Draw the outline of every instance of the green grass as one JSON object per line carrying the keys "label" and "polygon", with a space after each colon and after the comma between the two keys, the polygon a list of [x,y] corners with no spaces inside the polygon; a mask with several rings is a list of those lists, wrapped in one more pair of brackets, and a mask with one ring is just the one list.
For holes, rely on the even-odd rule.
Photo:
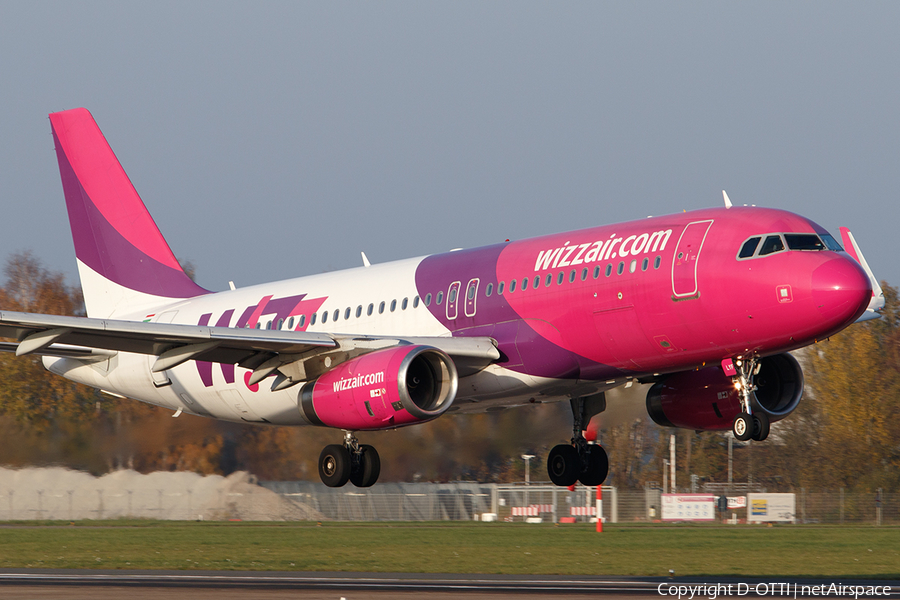
{"label": "green grass", "polygon": [[900,527],[732,526],[606,526],[604,533],[596,533],[592,525],[548,525],[456,523],[206,523],[138,521],[107,521],[101,522],[8,524],[0,527],[0,568],[204,569],[225,570],[262,570],[605,575],[666,575],[671,568],[679,575],[766,576],[807,576],[900,578]]}

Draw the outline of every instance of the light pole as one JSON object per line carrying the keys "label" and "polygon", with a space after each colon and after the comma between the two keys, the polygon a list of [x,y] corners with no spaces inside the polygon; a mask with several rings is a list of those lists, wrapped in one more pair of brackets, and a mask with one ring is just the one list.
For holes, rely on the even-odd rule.
{"label": "light pole", "polygon": [[526,454],[520,456],[525,462],[525,481],[526,485],[530,485],[530,460],[536,457],[533,455]]}
{"label": "light pole", "polygon": [[525,462],[525,483],[526,487],[525,492],[525,507],[529,506],[528,489],[529,484],[530,486],[530,460],[536,457],[534,456],[536,455],[524,454],[520,456]]}

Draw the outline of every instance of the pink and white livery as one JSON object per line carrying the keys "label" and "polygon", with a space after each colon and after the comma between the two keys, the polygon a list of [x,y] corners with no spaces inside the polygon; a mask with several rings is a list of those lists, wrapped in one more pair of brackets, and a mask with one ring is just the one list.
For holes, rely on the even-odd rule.
{"label": "pink and white livery", "polygon": [[320,478],[329,486],[371,486],[378,478],[380,463],[375,448],[357,443],[355,431],[388,429],[432,420],[448,412],[476,412],[540,402],[570,400],[575,420],[572,442],[554,447],[547,460],[550,479],[558,485],[599,485],[609,472],[606,452],[582,436],[589,418],[605,409],[605,390],[634,382],[653,383],[647,398],[648,414],[660,425],[702,430],[732,430],[738,439],[766,439],[770,424],[795,410],[803,390],[802,370],[789,352],[833,335],[858,320],[876,317],[884,299],[849,231],[842,234],[849,255],[820,225],[783,210],[730,206],[683,213],[375,265],[288,280],[214,293],[199,287],[184,273],[88,110],[74,109],[49,115],[51,123],[88,318],[0,312],[0,335],[17,339],[16,355],[40,354],[49,371],[96,388],[178,411],[222,419],[289,426],[314,425],[344,430],[344,441],[324,448],[319,461]]}

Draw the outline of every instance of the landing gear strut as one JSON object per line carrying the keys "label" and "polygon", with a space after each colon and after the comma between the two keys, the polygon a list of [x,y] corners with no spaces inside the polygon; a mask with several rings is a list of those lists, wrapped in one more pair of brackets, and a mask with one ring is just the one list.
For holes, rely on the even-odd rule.
{"label": "landing gear strut", "polygon": [[591,417],[605,410],[605,395],[601,393],[587,398],[575,398],[570,401],[574,417],[573,436],[570,444],[561,444],[554,447],[549,454],[547,463],[549,477],[554,484],[561,486],[572,486],[578,481],[587,486],[596,486],[602,484],[608,473],[608,457],[601,445],[589,443],[584,437],[583,432],[584,427]]}
{"label": "landing gear strut", "polygon": [[762,365],[754,358],[745,361],[739,358],[734,363],[737,374],[732,377],[739,396],[741,411],[735,418],[732,429],[734,437],[742,442],[751,439],[759,441],[765,440],[769,434],[770,424],[768,414],[763,411],[753,412],[752,406],[756,387],[754,380]]}
{"label": "landing gear strut", "polygon": [[380,473],[380,458],[374,447],[370,445],[360,444],[352,432],[346,431],[343,445],[333,444],[326,446],[320,454],[318,468],[321,480],[327,487],[341,487],[349,481],[358,487],[370,487],[376,482]]}

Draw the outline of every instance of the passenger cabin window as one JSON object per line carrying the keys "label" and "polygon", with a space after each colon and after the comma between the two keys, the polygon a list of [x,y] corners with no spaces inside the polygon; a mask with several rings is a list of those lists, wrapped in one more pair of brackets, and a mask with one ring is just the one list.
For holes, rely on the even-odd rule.
{"label": "passenger cabin window", "polygon": [[576,277],[576,270],[572,269],[569,276],[569,283],[573,283],[575,281]]}
{"label": "passenger cabin window", "polygon": [[395,311],[397,304],[396,298],[391,301],[390,307],[390,311],[393,312]]}
{"label": "passenger cabin window", "polygon": [[595,266],[593,274],[593,279],[595,279],[599,278],[601,271],[601,270],[600,266]]}
{"label": "passenger cabin window", "polygon": [[337,321],[339,317],[340,311],[339,309],[335,309],[333,315],[332,320],[336,322]]}
{"label": "passenger cabin window", "polygon": [[522,279],[521,290],[523,291],[527,290],[529,282],[529,280],[527,277]]}
{"label": "passenger cabin window", "polygon": [[300,328],[304,327],[306,319],[306,315],[301,315],[300,318],[299,322],[299,326]]}
{"label": "passenger cabin window", "polygon": [[310,323],[311,326],[316,324],[317,317],[317,313],[312,313]]}
{"label": "passenger cabin window", "polygon": [[350,306],[345,309],[344,318],[345,320],[349,320],[351,312]]}
{"label": "passenger cabin window", "polygon": [[323,324],[327,322],[328,320],[328,313],[327,311],[323,311],[321,320]]}
{"label": "passenger cabin window", "polygon": [[386,305],[384,301],[381,301],[379,305],[379,309],[378,310],[379,314],[383,314],[384,310]]}
{"label": "passenger cabin window", "polygon": [[408,298],[404,298],[402,301],[401,305],[401,309],[404,310],[406,310],[408,306]]}
{"label": "passenger cabin window", "polygon": [[362,307],[363,306],[359,305],[356,310],[355,316],[357,317],[355,318],[360,318],[362,313]]}
{"label": "passenger cabin window", "polygon": [[517,280],[514,279],[510,281],[509,287],[509,293],[513,293],[515,292]]}
{"label": "passenger cabin window", "polygon": [[486,297],[490,297],[492,295],[493,291],[493,284],[489,283],[486,288]]}
{"label": "passenger cabin window", "polygon": [[784,244],[780,235],[769,235],[763,243],[762,247],[759,252],[759,255],[762,256],[777,252],[784,251]]}
{"label": "passenger cabin window", "polygon": [[646,271],[648,269],[649,265],[649,258],[645,257],[642,261],[642,268],[641,266],[642,271]]}
{"label": "passenger cabin window", "polygon": [[536,290],[539,287],[540,283],[540,276],[538,275],[539,276],[535,276],[533,282],[533,286]]}
{"label": "passenger cabin window", "polygon": [[367,308],[367,316],[371,316],[373,314],[374,308],[374,304],[372,303],[370,303]]}
{"label": "passenger cabin window", "polygon": [[814,234],[785,234],[784,237],[788,247],[791,250],[795,250],[818,251],[825,250],[825,246],[819,236]]}
{"label": "passenger cabin window", "polygon": [[661,263],[661,256],[657,256],[654,261],[654,269],[658,269],[660,267]]}
{"label": "passenger cabin window", "polygon": [[563,282],[564,278],[564,274],[565,273],[561,272],[558,274],[557,281],[557,285],[561,285]]}
{"label": "passenger cabin window", "polygon": [[427,293],[425,297],[425,307],[430,306],[432,298],[432,294],[431,293]]}
{"label": "passenger cabin window", "polygon": [[418,307],[420,302],[420,297],[417,295],[416,295],[413,300],[413,307],[414,309]]}
{"label": "passenger cabin window", "polygon": [[581,281],[585,281],[587,279],[588,275],[588,269],[583,267],[581,277]]}
{"label": "passenger cabin window", "polygon": [[745,242],[741,248],[739,253],[738,258],[748,258],[752,257],[762,237],[752,237]]}
{"label": "passenger cabin window", "polygon": [[439,291],[436,298],[436,303],[437,305],[441,305],[443,300],[443,292],[441,291]]}
{"label": "passenger cabin window", "polygon": [[552,273],[548,273],[546,276],[545,282],[545,286],[548,287],[552,284],[553,277]]}
{"label": "passenger cabin window", "polygon": [[497,290],[498,295],[503,295],[504,289],[504,282],[501,281],[498,286],[498,292]]}

